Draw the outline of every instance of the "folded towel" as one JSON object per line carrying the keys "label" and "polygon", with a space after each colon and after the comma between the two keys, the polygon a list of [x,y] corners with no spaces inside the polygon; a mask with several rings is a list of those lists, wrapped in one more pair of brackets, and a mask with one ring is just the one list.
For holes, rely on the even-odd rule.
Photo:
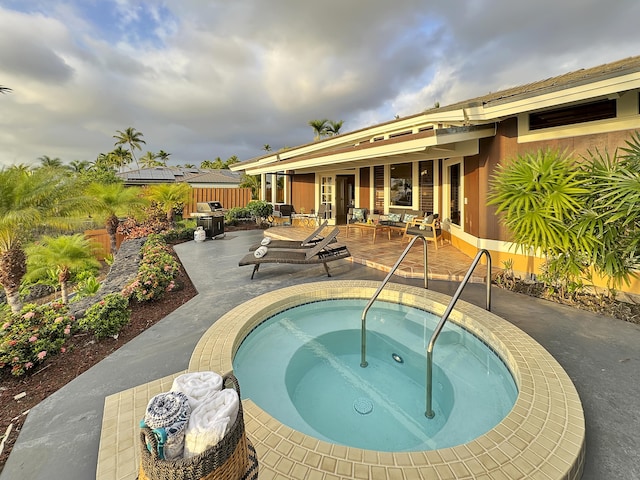
{"label": "folded towel", "polygon": [[183,453],[185,434],[190,416],[191,410],[187,396],[183,393],[179,392],[168,392],[156,395],[148,403],[144,418],[143,424],[152,429],[159,441],[158,448],[159,458],[171,461],[182,457]]}
{"label": "folded towel", "polygon": [[192,411],[204,400],[214,394],[222,390],[223,386],[223,381],[222,376],[215,372],[209,371],[202,371],[183,374],[175,378],[172,385],[171,390],[184,393],[187,397]]}
{"label": "folded towel", "polygon": [[261,242],[262,247],[263,246],[266,246],[270,244],[271,242],[271,238],[267,236],[266,238],[265,236]]}
{"label": "folded towel", "polygon": [[259,246],[254,252],[254,256],[257,258],[261,258],[266,255],[268,250],[266,246]]}
{"label": "folded towel", "polygon": [[239,397],[235,389],[224,389],[209,397],[192,411],[185,434],[184,445],[184,457],[188,458],[203,453],[206,449],[216,445],[233,425],[236,420],[239,409]]}

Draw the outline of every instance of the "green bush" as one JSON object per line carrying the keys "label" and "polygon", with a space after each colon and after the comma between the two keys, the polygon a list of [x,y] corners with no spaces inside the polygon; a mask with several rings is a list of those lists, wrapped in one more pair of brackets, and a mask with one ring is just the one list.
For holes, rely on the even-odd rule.
{"label": "green bush", "polygon": [[235,207],[228,210],[225,214],[225,221],[230,224],[235,224],[239,221],[243,221],[250,220],[254,217],[250,209],[246,207]]}
{"label": "green bush", "polygon": [[129,323],[130,319],[129,303],[128,298],[119,293],[113,293],[105,296],[103,300],[91,306],[85,313],[84,317],[79,320],[78,325],[82,330],[91,332],[99,339],[117,335],[123,327]]}
{"label": "green bush", "polygon": [[73,297],[72,301],[76,301],[87,296],[91,296],[96,294],[100,287],[100,283],[91,271],[84,271],[75,277],[77,282],[75,291],[76,295]]}
{"label": "green bush", "polygon": [[73,316],[69,315],[66,308],[63,304],[54,303],[45,306],[26,305],[19,315],[11,314],[0,328],[0,369],[11,366],[11,373],[16,376],[21,376],[38,364],[44,362],[47,357],[65,351],[64,342],[78,327]]}
{"label": "green bush", "polygon": [[141,259],[136,279],[129,285],[123,289],[122,294],[129,298],[134,298],[138,301],[147,301],[159,298],[166,292],[173,290],[175,286],[174,280],[179,270],[179,265],[172,254],[171,249],[162,238],[160,235],[149,235],[141,250],[142,259]]}
{"label": "green bush", "polygon": [[264,201],[254,200],[247,204],[247,208],[252,214],[257,219],[262,219],[266,218],[273,213],[273,204]]}

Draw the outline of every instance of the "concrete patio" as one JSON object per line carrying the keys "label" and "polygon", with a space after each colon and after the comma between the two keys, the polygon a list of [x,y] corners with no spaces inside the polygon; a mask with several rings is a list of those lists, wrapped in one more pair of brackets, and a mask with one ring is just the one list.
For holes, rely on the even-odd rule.
{"label": "concrete patio", "polygon": [[[251,268],[237,266],[238,259],[247,252],[247,247],[261,238],[262,231],[228,232],[225,238],[198,244],[190,241],[175,248],[199,292],[198,296],[37,406],[30,413],[7,464],[0,474],[0,479],[95,479],[105,399],[119,392],[171,376],[188,368],[190,356],[203,333],[223,315],[246,300],[282,287],[327,280],[322,266],[302,267],[295,265],[267,265],[250,281]],[[525,331],[549,351],[563,367],[575,384],[582,401],[586,419],[587,445],[584,480],[640,478],[640,435],[640,419],[637,414],[640,406],[640,326],[627,323],[493,288],[493,312]],[[347,243],[354,258],[329,264],[334,279],[381,280],[404,246],[396,237],[387,246],[380,236],[373,245],[370,239],[352,236]],[[451,295],[457,287],[457,282],[434,279],[458,280],[472,260],[448,245],[436,251],[429,245],[430,289]],[[421,249],[416,247],[418,260],[408,257],[403,277],[394,277],[393,282],[418,286],[423,282],[413,270],[421,271]],[[462,298],[479,306],[484,302],[484,286],[470,283]],[[270,233],[278,236],[303,238],[306,232],[288,227],[276,227]],[[326,474],[325,478],[349,478],[336,472]],[[134,446],[118,443],[117,448],[124,451]],[[135,478],[135,472],[125,472],[126,476],[113,478]],[[477,281],[485,275],[479,266]]]}

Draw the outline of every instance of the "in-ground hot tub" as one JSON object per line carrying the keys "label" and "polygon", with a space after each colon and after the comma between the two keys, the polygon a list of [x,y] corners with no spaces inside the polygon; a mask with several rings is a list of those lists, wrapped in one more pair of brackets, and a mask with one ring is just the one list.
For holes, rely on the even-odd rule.
{"label": "in-ground hot tub", "polygon": [[[504,419],[485,433],[463,444],[418,452],[398,452],[373,455],[370,450],[334,445],[286,427],[272,416],[246,400],[258,414],[248,425],[247,430],[258,450],[270,460],[263,468],[278,472],[276,456],[286,457],[283,446],[295,439],[296,459],[287,460],[302,469],[316,468],[324,472],[327,465],[341,465],[341,469],[357,478],[363,470],[382,478],[395,476],[397,468],[422,474],[448,472],[456,478],[475,478],[483,474],[493,474],[501,478],[541,478],[580,479],[584,460],[584,417],[579,397],[570,379],[558,363],[539,345],[523,332],[497,316],[461,301],[450,317],[450,321],[460,326],[488,345],[502,360],[511,372],[518,391],[515,403]],[[287,309],[319,300],[340,299],[369,299],[379,284],[366,281],[338,281],[310,284],[278,290],[242,304],[217,321],[198,344],[191,359],[190,370],[206,370],[227,371],[232,368],[232,360],[242,342],[253,329],[272,316]],[[445,309],[450,297],[414,287],[388,284],[380,295],[379,300],[413,307],[440,315]],[[328,460],[308,464],[315,454]],[[437,366],[439,344],[435,342],[434,361]]]}

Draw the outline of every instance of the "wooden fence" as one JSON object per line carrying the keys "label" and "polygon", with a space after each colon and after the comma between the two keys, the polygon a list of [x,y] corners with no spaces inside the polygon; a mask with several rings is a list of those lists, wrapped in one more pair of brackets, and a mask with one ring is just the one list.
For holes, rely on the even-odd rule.
{"label": "wooden fence", "polygon": [[190,214],[196,211],[196,204],[199,202],[219,201],[225,209],[230,209],[236,207],[245,207],[251,200],[251,188],[192,188],[191,199],[189,203],[185,205],[183,212],[183,218],[189,218]]}
{"label": "wooden fence", "polygon": [[[85,237],[96,245],[94,252],[99,261],[111,254],[111,250],[110,238],[106,230],[107,229],[97,229],[93,230],[88,230],[84,231]],[[116,236],[116,244],[118,249],[124,239],[124,235],[118,234]]]}

